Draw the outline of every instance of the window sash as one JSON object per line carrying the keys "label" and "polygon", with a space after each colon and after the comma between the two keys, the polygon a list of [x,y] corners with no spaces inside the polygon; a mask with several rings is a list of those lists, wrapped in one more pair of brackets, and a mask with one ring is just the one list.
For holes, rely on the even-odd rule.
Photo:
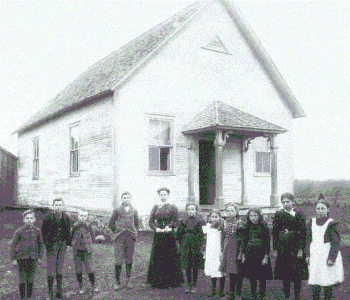
{"label": "window sash", "polygon": [[152,171],[159,171],[170,172],[171,170],[171,152],[172,152],[170,147],[161,147],[149,146],[149,170]]}
{"label": "window sash", "polygon": [[256,163],[255,161],[256,167],[256,172],[259,173],[269,173],[271,172],[270,153],[271,152],[258,152],[257,150],[256,155]]}
{"label": "window sash", "polygon": [[77,150],[74,150],[70,151],[70,168],[71,174],[74,174],[79,172],[79,151]]}
{"label": "window sash", "polygon": [[33,178],[38,178],[39,176],[39,140],[36,138],[37,139],[33,139]]}

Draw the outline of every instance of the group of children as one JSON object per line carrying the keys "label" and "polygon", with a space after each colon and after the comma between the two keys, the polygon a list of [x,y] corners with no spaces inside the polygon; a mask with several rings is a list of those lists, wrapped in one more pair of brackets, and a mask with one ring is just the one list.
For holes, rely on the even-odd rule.
{"label": "group of children", "polygon": [[[241,220],[238,207],[235,203],[226,204],[226,219],[222,218],[221,211],[214,209],[209,213],[208,222],[204,221],[198,213],[198,206],[192,202],[186,205],[187,218],[179,222],[176,230],[168,237],[161,235],[161,229],[156,230],[162,243],[155,242],[156,246],[164,243],[163,238],[178,240],[181,266],[187,277],[187,292],[196,293],[199,269],[204,269],[204,273],[212,279],[211,297],[224,297],[225,276],[229,275],[230,285],[229,299],[241,299],[243,278],[249,278],[252,296],[256,299],[265,297],[267,280],[282,279],[285,300],[290,298],[290,283],[294,282],[295,299],[300,299],[301,281],[308,279],[313,291],[313,300],[319,300],[322,285],[325,291],[325,299],[332,299],[332,286],[345,280],[339,244],[340,240],[335,221],[329,218],[329,205],[321,196],[316,205],[316,218],[307,226],[304,214],[294,210],[293,205],[294,199],[292,194],[286,193],[280,197],[283,209],[275,214],[272,228],[273,247],[277,256],[275,271],[273,275],[270,259],[271,234],[267,225],[263,219],[260,209],[252,208],[248,210],[246,223]],[[88,212],[83,210],[78,212],[78,221],[71,226],[69,217],[63,212],[64,206],[63,200],[59,198],[53,201],[53,211],[44,219],[42,229],[35,227],[35,214],[33,210],[26,210],[23,214],[24,225],[15,232],[11,250],[12,265],[18,265],[19,279],[19,288],[21,299],[30,299],[32,295],[34,274],[36,266],[43,256],[45,246],[47,253],[47,270],[48,290],[50,299],[54,299],[53,284],[55,273],[57,284],[56,298],[62,299],[62,271],[67,244],[72,246],[77,279],[79,284],[79,293],[84,293],[82,278],[84,264],[94,292],[100,291],[95,282],[95,275],[91,268],[92,248],[94,236],[91,226],[88,222]],[[127,192],[122,195],[122,205],[114,211],[109,223],[113,237],[115,248],[115,263],[116,283],[113,288],[118,291],[121,287],[120,276],[123,260],[126,266],[127,280],[126,284],[129,289],[133,287],[130,280],[135,244],[139,227],[138,211],[131,205],[131,194]],[[148,280],[152,286],[152,264],[150,263]],[[257,281],[259,281],[259,294],[257,294]],[[219,290],[215,289],[219,279]],[[160,227],[159,220],[154,222]],[[151,257],[151,261],[156,261],[155,257]]]}

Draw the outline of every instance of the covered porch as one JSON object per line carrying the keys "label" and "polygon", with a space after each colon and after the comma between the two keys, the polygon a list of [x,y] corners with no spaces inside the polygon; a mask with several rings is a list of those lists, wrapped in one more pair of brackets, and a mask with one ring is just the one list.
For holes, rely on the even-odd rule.
{"label": "covered porch", "polygon": [[[259,137],[265,137],[269,149],[268,156],[271,191],[269,205],[266,207],[276,207],[279,203],[278,198],[279,198],[277,185],[278,179],[277,166],[277,147],[275,141],[277,134],[285,133],[287,130],[281,127],[244,112],[229,105],[215,101],[210,104],[194,117],[188,125],[183,129],[182,133],[187,137],[188,143],[188,202],[194,202],[201,205],[201,207],[215,207],[221,209],[230,197],[224,191],[224,149],[228,142],[233,143],[239,157],[239,171],[236,165],[235,175],[239,176],[240,186],[239,190],[240,194],[234,196],[240,200],[236,202],[242,207],[247,207],[253,204],[247,195],[246,154],[250,146],[251,141]],[[199,199],[196,199],[195,192],[195,173],[198,168]],[[196,152],[199,166],[195,165],[197,162],[195,158]]]}

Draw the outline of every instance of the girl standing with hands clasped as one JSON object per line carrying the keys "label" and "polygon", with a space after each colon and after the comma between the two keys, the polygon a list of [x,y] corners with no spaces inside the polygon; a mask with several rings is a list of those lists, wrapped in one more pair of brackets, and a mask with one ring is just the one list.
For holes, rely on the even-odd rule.
{"label": "girl standing with hands clasped", "polygon": [[242,279],[239,273],[241,265],[241,258],[242,254],[241,250],[242,242],[241,244],[242,230],[242,223],[239,217],[239,210],[237,204],[233,203],[228,203],[226,206],[227,217],[224,221],[224,239],[223,258],[221,266],[221,271],[229,274],[230,280],[230,299],[235,299],[235,290],[237,286],[237,291],[238,299],[241,299],[242,289]]}
{"label": "girl standing with hands clasped", "polygon": [[269,259],[270,243],[270,237],[269,230],[266,223],[263,220],[261,212],[259,208],[252,208],[248,210],[246,227],[243,229],[242,250],[243,275],[248,278],[249,278],[251,286],[251,292],[254,299],[258,299],[256,292],[258,279],[260,283],[260,299],[265,298],[266,288],[266,280],[272,280],[272,272],[271,263]]}
{"label": "girl standing with hands clasped", "polygon": [[344,272],[341,253],[340,250],[340,237],[336,227],[337,223],[333,219],[329,218],[329,203],[324,200],[324,196],[320,193],[319,200],[316,204],[316,218],[312,218],[311,222],[307,226],[308,230],[307,239],[307,260],[309,263],[309,279],[308,283],[312,285],[313,299],[316,300],[320,299],[321,287],[324,287],[325,297],[326,300],[331,300],[333,292],[332,287],[344,281]]}
{"label": "girl standing with hands clasped", "polygon": [[221,298],[223,296],[225,281],[224,273],[220,271],[221,261],[222,257],[223,241],[223,227],[220,210],[213,209],[209,215],[210,223],[208,223],[202,227],[204,235],[206,234],[205,262],[204,268],[204,272],[206,276],[210,276],[212,279],[212,292],[211,294],[213,298],[216,293],[217,278],[220,278],[220,288],[218,296]]}
{"label": "girl standing with hands clasped", "polygon": [[275,273],[275,279],[283,281],[283,287],[286,300],[290,298],[290,291],[291,281],[294,281],[294,292],[296,300],[300,300],[301,286],[301,280],[308,280],[308,269],[305,258],[306,232],[306,220],[304,215],[300,211],[295,211],[293,207],[294,197],[292,193],[284,193],[281,197],[281,203],[283,207],[283,210],[277,211],[274,217],[273,226],[273,247],[277,254]]}
{"label": "girl standing with hands clasped", "polygon": [[202,265],[203,257],[201,252],[201,248],[203,244],[204,236],[202,229],[203,220],[198,214],[198,208],[197,204],[189,203],[186,207],[187,219],[181,222],[178,228],[177,237],[180,243],[181,262],[182,266],[186,273],[188,287],[186,290],[186,292],[196,293],[196,287],[198,276],[198,270],[203,268]]}

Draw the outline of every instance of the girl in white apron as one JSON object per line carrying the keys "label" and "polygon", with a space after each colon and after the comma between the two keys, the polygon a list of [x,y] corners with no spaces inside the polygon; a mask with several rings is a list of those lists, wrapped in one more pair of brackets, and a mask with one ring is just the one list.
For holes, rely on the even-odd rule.
{"label": "girl in white apron", "polygon": [[321,193],[319,200],[316,204],[316,218],[312,219],[308,227],[309,255],[307,259],[309,263],[309,279],[308,283],[312,285],[313,297],[314,300],[320,299],[321,289],[324,286],[325,299],[327,300],[332,298],[333,291],[332,287],[344,281],[344,272],[341,253],[340,250],[340,238],[336,227],[337,223],[333,219],[329,218],[329,209],[330,205],[324,199],[324,197]]}

